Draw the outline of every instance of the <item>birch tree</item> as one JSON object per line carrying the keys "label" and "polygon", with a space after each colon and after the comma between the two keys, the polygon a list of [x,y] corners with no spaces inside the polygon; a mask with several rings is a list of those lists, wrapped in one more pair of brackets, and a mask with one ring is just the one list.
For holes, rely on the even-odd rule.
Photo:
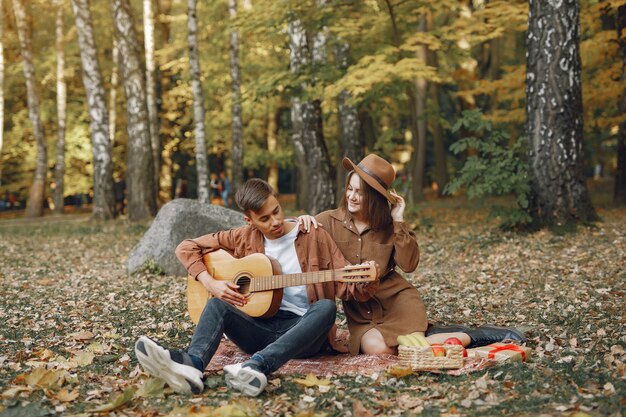
{"label": "birch tree", "polygon": [[108,128],[106,97],[101,72],[97,55],[97,50],[93,32],[91,13],[88,0],[71,0],[80,50],[83,82],[87,96],[88,109],[89,113],[93,160],[94,194],[92,218],[97,220],[112,219],[115,215],[115,206],[113,190],[112,165],[112,148]]}
{"label": "birch tree", "polygon": [[154,184],[153,162],[148,112],[146,102],[145,72],[141,60],[141,49],[134,26],[129,0],[112,0],[111,4],[120,56],[120,66],[126,102],[128,141],[126,182],[128,194],[128,212],[130,221],[138,221],[146,219],[156,214],[156,198]]}
{"label": "birch tree", "polygon": [[[303,99],[296,94],[292,99],[291,117],[293,126],[293,140],[297,166],[298,184],[297,205],[311,214],[315,214],[334,207],[335,201],[335,180],[331,172],[329,155],[324,140],[322,128],[322,114],[320,100]],[[302,71],[314,60],[319,60],[323,58],[324,39],[319,33],[315,36],[313,50],[309,50],[305,28],[300,20],[292,16],[288,25],[290,52],[290,70],[296,74]],[[305,90],[307,86],[302,84],[301,91]]]}
{"label": "birch tree", "polygon": [[533,179],[534,198],[531,202],[532,215],[538,225],[564,226],[569,223],[580,221],[586,222],[598,219],[587,192],[583,171],[582,146],[583,124],[581,82],[581,65],[579,51],[579,4],[577,0],[550,0],[546,1],[530,0],[527,37],[527,60],[526,89],[527,133],[530,151],[530,168]]}
{"label": "birch tree", "polygon": [[[230,65],[232,84],[231,88],[232,106],[232,176],[233,194],[243,183],[243,128],[242,117],[241,94],[241,83],[239,59],[239,31],[233,27],[230,32],[230,45],[229,49]],[[229,15],[232,23],[237,15],[237,0],[228,0]]]}
{"label": "birch tree", "polygon": [[208,167],[205,120],[204,119],[204,102],[201,82],[197,34],[196,7],[196,0],[188,0],[188,34],[189,58],[192,86],[193,106],[194,128],[194,134],[196,150],[196,162],[198,182],[198,200],[203,203],[209,203],[208,180]]}
{"label": "birch tree", "polygon": [[[413,149],[412,157],[409,165],[411,181],[411,189],[408,198],[409,202],[414,204],[424,199],[423,190],[426,147],[426,135],[427,129],[424,114],[426,99],[427,80],[421,76],[411,82],[406,88],[406,94],[409,100],[409,114],[411,137],[411,142]],[[398,50],[398,61],[402,60],[404,56],[401,46],[402,37],[398,25],[396,7],[390,0],[385,0],[390,20],[392,31],[392,41],[394,45]],[[427,48],[424,46],[419,46],[416,52],[416,58],[426,66],[426,58]],[[425,17],[421,15],[418,21],[417,32],[425,32]]]}
{"label": "birch tree", "polygon": [[[270,155],[275,155],[278,149],[278,139],[277,106],[277,98],[272,97],[268,99],[267,104],[267,123],[266,121],[267,129],[266,133],[267,141],[267,149]],[[267,180],[270,185],[277,192],[279,191],[278,186],[278,182],[279,170],[277,161],[273,159],[269,161]]]}
{"label": "birch tree", "polygon": [[29,17],[21,0],[12,0],[13,7],[16,20],[21,53],[23,61],[23,72],[26,80],[27,100],[29,118],[31,122],[36,143],[36,165],[33,180],[31,185],[29,191],[25,214],[26,217],[38,217],[43,216],[43,208],[46,176],[47,172],[47,147],[44,129],[40,115],[40,107],[32,51],[32,44],[28,24]]}
{"label": "birch tree", "polygon": [[108,109],[109,113],[109,133],[111,146],[114,147],[116,132],[116,120],[117,110],[116,106],[117,100],[117,90],[119,83],[119,49],[116,41],[114,38],[112,49],[112,64],[110,80],[109,105]]}
{"label": "birch tree", "polygon": [[54,4],[56,8],[55,28],[57,67],[57,136],[56,157],[55,172],[54,207],[55,214],[63,214],[64,210],[64,185],[65,163],[65,139],[66,117],[66,86],[64,74],[65,61],[64,48],[64,33],[63,26],[64,4],[64,0],[55,0]]}
{"label": "birch tree", "polygon": [[159,132],[159,122],[157,105],[156,86],[157,81],[154,55],[155,51],[154,22],[152,0],[143,0],[144,50],[145,48],[146,74],[146,81],[147,105],[148,111],[153,164],[155,195],[158,199],[159,189],[161,157],[161,142]]}
{"label": "birch tree", "polygon": [[[343,89],[337,98],[337,105],[340,133],[340,150],[339,155],[350,158],[353,162],[358,163],[364,156],[364,147],[363,140],[359,134],[360,126],[357,107],[349,103],[351,96],[349,90]],[[335,59],[337,67],[342,71],[346,71],[349,65],[349,45],[340,41],[335,45]],[[337,202],[341,199],[344,189],[347,175],[347,171],[343,169],[337,169],[337,181],[336,185],[337,191]]]}

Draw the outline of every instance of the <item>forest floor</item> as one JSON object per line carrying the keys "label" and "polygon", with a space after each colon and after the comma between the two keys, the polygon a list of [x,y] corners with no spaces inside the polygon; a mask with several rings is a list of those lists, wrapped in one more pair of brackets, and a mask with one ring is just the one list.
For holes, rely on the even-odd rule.
{"label": "forest floor", "polygon": [[602,221],[591,227],[580,227],[575,234],[558,235],[546,230],[531,234],[502,233],[493,222],[484,221],[487,209],[460,199],[430,201],[418,208],[414,222],[422,253],[419,269],[406,277],[419,288],[433,322],[475,325],[486,323],[524,327],[533,353],[526,363],[504,364],[460,377],[422,372],[401,377],[384,371],[365,377],[356,375],[328,376],[319,380],[278,373],[261,397],[250,399],[226,389],[221,372],[209,374],[205,393],[191,397],[175,394],[159,381],[142,375],[133,353],[134,340],[145,333],[170,346],[180,346],[188,342],[194,330],[185,311],[184,280],[145,271],[129,277],[124,269],[128,254],[147,229],[148,224],[131,224],[123,220],[95,224],[82,215],[60,223],[52,217],[42,221],[23,222],[18,219],[0,220],[0,416],[84,415],[141,416],[171,415],[260,416],[421,415],[425,416],[540,415],[588,416],[603,415],[624,416],[626,408],[626,309],[626,210],[596,202]]}

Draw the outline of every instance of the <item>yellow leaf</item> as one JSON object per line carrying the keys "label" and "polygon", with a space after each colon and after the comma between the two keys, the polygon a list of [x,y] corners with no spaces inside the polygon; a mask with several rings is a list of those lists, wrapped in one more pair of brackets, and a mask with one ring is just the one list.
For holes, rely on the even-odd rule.
{"label": "yellow leaf", "polygon": [[139,388],[136,393],[136,397],[164,397],[164,392],[165,381],[159,378],[150,378],[145,381]]}
{"label": "yellow leaf", "polygon": [[1,394],[2,398],[9,399],[13,398],[19,394],[21,392],[28,391],[32,391],[32,388],[23,386],[13,386],[5,391]]}
{"label": "yellow leaf", "polygon": [[35,368],[31,373],[26,376],[25,380],[26,384],[32,387],[36,387],[45,389],[49,389],[59,387],[63,382],[66,372],[63,370],[47,370],[43,368]]}
{"label": "yellow leaf", "polygon": [[388,371],[389,374],[396,378],[401,378],[403,377],[414,373],[412,369],[409,367],[404,367],[396,365],[394,366],[389,368]]}
{"label": "yellow leaf", "polygon": [[94,336],[93,332],[87,331],[80,331],[82,332],[77,332],[70,334],[70,338],[71,337],[75,340],[79,341],[92,339]]}
{"label": "yellow leaf", "polygon": [[115,410],[125,405],[133,399],[135,391],[135,387],[129,387],[110,401],[110,402],[102,405],[91,411],[94,412],[106,412],[110,411]]}
{"label": "yellow leaf", "polygon": [[93,361],[95,356],[92,352],[84,351],[77,355],[73,358],[80,367],[90,365]]}
{"label": "yellow leaf", "polygon": [[326,386],[330,385],[330,380],[326,379],[319,379],[313,374],[308,374],[305,379],[294,379],[294,382],[303,385],[307,387],[320,386]]}
{"label": "yellow leaf", "polygon": [[65,389],[60,390],[60,391],[53,395],[53,397],[62,402],[70,402],[76,399],[79,395],[79,391],[76,389],[71,392],[70,392]]}
{"label": "yellow leaf", "polygon": [[103,354],[107,353],[111,350],[109,346],[102,344],[98,342],[92,342],[87,346],[86,350],[92,352],[95,354]]}
{"label": "yellow leaf", "polygon": [[37,355],[41,360],[49,359],[55,356],[54,352],[48,349],[43,349],[36,352],[35,353],[36,357]]}

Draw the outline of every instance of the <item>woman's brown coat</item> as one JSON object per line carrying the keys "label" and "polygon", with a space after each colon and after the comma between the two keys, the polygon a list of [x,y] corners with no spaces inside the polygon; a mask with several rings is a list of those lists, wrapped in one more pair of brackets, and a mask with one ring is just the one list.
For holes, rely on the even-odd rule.
{"label": "woman's brown coat", "polygon": [[374,260],[379,264],[382,277],[378,291],[367,301],[342,301],[350,333],[349,349],[351,354],[358,354],[362,335],[373,327],[379,330],[388,346],[397,346],[397,336],[417,331],[425,331],[428,323],[424,305],[418,291],[395,270],[396,265],[405,272],[414,272],[419,262],[419,249],[414,232],[403,222],[395,222],[388,229],[375,231],[368,228],[359,233],[351,217],[343,208],[341,208],[317,214],[316,219],[331,236],[347,260],[353,264]]}

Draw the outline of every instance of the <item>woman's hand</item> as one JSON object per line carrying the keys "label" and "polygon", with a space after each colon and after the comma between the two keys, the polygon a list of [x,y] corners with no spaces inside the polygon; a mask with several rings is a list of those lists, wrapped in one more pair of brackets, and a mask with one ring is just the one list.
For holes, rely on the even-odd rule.
{"label": "woman's hand", "polygon": [[204,271],[198,275],[198,279],[209,292],[215,297],[237,307],[243,307],[247,302],[247,298],[236,290],[240,287],[233,282],[217,280],[210,276],[208,272]]}
{"label": "woman's hand", "polygon": [[316,218],[310,215],[302,215],[298,217],[298,224],[302,224],[304,227],[307,234],[310,230],[310,229],[312,225],[317,230],[318,226],[322,226],[321,224],[317,222]]}
{"label": "woman's hand", "polygon": [[405,200],[398,194],[394,191],[389,190],[390,195],[396,199],[396,203],[392,205],[391,214],[394,222],[404,222],[403,215],[406,206]]}

